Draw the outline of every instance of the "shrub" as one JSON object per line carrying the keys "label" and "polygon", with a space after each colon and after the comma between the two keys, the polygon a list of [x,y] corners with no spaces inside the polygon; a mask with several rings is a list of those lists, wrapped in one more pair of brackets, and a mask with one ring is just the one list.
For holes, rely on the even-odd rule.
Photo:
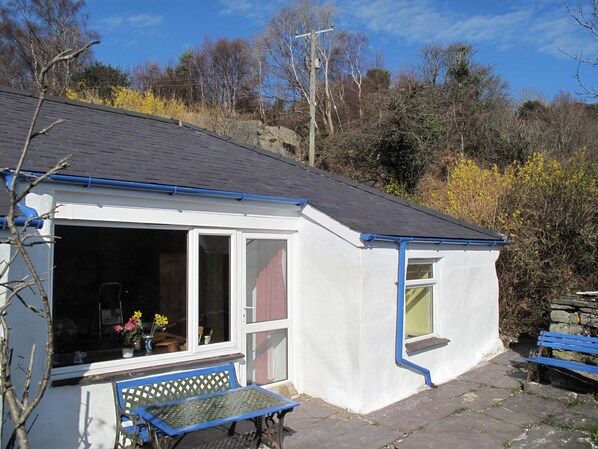
{"label": "shrub", "polygon": [[563,163],[548,161],[539,154],[534,154],[523,164],[512,164],[501,172],[497,167],[483,168],[470,159],[460,156],[452,170],[447,183],[439,185],[426,196],[427,204],[464,220],[508,234],[512,245],[503,249],[497,263],[500,291],[501,330],[503,334],[515,336],[521,333],[533,333],[548,325],[550,300],[559,295],[576,289],[595,289],[598,284],[598,165],[587,162],[582,152]]}

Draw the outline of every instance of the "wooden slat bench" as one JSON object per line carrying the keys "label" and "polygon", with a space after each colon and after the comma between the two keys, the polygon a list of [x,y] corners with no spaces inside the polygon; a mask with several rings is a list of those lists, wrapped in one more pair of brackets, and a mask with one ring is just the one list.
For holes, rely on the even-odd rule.
{"label": "wooden slat bench", "polygon": [[[129,447],[135,448],[147,443],[158,448],[167,448],[177,444],[187,433],[221,425],[230,425],[229,436],[234,434],[236,421],[250,420],[255,424],[256,430],[252,447],[258,447],[264,438],[282,449],[283,417],[299,404],[256,386],[240,387],[237,382],[234,366],[230,364],[221,366],[174,373],[164,374],[113,383],[117,417],[117,430],[115,449]],[[264,423],[267,429],[261,428]]]}
{"label": "wooden slat bench", "polygon": [[[552,350],[572,351],[583,354],[592,355],[598,355],[598,338],[545,331],[541,331],[537,343],[538,347],[531,351],[530,357],[523,359],[534,364],[552,366],[577,371],[586,372],[592,374],[598,374],[598,366],[576,361],[565,360],[552,357]],[[531,380],[532,375],[531,370],[527,380]]]}

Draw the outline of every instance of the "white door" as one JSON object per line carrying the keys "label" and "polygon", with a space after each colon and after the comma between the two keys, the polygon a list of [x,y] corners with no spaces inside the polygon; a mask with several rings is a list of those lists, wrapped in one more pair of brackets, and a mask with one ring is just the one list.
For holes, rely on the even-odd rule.
{"label": "white door", "polygon": [[261,235],[245,235],[244,240],[244,287],[243,312],[242,319],[244,331],[242,335],[247,362],[243,380],[248,384],[266,385],[284,381],[289,378],[289,353],[290,349],[289,328],[290,324],[289,277],[289,260],[290,238],[268,237]]}

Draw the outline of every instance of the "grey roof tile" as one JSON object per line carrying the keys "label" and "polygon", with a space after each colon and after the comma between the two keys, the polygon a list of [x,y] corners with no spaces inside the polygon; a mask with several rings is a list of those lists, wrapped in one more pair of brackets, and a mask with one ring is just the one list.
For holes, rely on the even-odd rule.
{"label": "grey roof tile", "polygon": [[[57,119],[63,119],[64,123],[52,129],[50,133],[34,140],[24,168],[31,171],[46,171],[61,157],[72,155],[69,168],[61,174],[89,177],[278,196],[307,198],[312,205],[333,218],[358,232],[403,236],[472,239],[499,239],[500,235],[343,178],[261,149],[247,145],[188,124],[181,126],[174,120],[57,98],[49,98],[44,104],[37,129],[41,129]],[[0,167],[11,167],[15,165],[37,101],[29,92],[0,87]]]}

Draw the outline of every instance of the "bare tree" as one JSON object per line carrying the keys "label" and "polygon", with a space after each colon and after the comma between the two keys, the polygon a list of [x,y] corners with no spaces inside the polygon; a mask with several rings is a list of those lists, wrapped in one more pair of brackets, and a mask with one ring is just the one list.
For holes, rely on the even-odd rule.
{"label": "bare tree", "polygon": [[[331,5],[314,4],[309,0],[295,0],[287,7],[280,9],[267,25],[263,36],[270,73],[281,83],[280,88],[289,94],[281,96],[294,100],[299,96],[304,98],[309,104],[309,71],[310,45],[309,38],[297,40],[295,36],[317,30],[329,28],[333,21],[334,11]],[[316,50],[320,63],[320,69],[318,75],[320,83],[323,87],[319,92],[316,102],[320,117],[326,129],[330,135],[334,134],[334,125],[332,119],[332,111],[333,107],[330,75],[334,68],[334,52],[336,44],[334,33],[324,33],[317,36],[316,43]]]}
{"label": "bare tree", "polygon": [[[588,31],[595,43],[598,44],[598,0],[588,1],[585,6],[583,2],[579,2],[573,9],[566,1],[563,2],[570,17],[582,28]],[[571,55],[577,62],[576,78],[584,94],[592,98],[598,98],[598,88],[588,85],[584,80],[581,74],[581,70],[582,66],[598,67],[598,57],[594,55],[589,57],[585,56],[581,50],[578,54]]]}
{"label": "bare tree", "polygon": [[349,74],[357,92],[358,102],[358,111],[360,120],[363,120],[363,86],[364,78],[368,68],[365,54],[368,44],[368,37],[362,34],[353,35],[345,32],[340,32],[337,39],[340,44],[341,51],[344,57],[344,61],[346,65],[345,71]]}
{"label": "bare tree", "polygon": [[[82,0],[10,0],[0,5],[0,51],[1,59],[0,82],[19,88],[36,88],[36,76],[52,59],[50,55],[55,55],[69,49],[82,47],[85,43],[97,38],[86,26],[87,17],[80,12],[86,3]],[[88,53],[87,57],[59,61],[52,66],[46,75],[49,92],[53,94],[62,94],[69,85],[76,72],[81,70],[91,57]]]}
{"label": "bare tree", "polygon": [[251,54],[257,71],[256,76],[256,80],[258,100],[258,108],[259,116],[262,122],[266,123],[266,94],[265,94],[267,78],[267,67],[265,59],[264,41],[258,38],[254,38],[250,47]]}
{"label": "bare tree", "polygon": [[419,55],[422,62],[419,68],[419,74],[424,84],[430,84],[435,85],[443,81],[446,74],[447,67],[446,62],[446,50],[442,44],[426,44],[420,50]]}
{"label": "bare tree", "polygon": [[[41,236],[36,233],[28,233],[27,228],[32,221],[47,218],[48,214],[41,216],[27,216],[22,226],[18,219],[18,209],[24,207],[20,204],[34,188],[54,174],[67,167],[68,156],[61,160],[44,174],[21,182],[23,166],[33,140],[45,134],[63,121],[58,120],[38,131],[36,130],[41,109],[49,88],[47,81],[49,74],[57,64],[68,63],[97,42],[91,42],[76,50],[64,50],[42,67],[36,78],[39,89],[39,98],[18,162],[8,177],[8,212],[6,219],[9,236],[0,243],[9,245],[12,249],[11,256],[0,265],[0,291],[4,297],[4,302],[0,306],[0,391],[8,409],[8,414],[14,426],[13,438],[21,449],[28,449],[28,420],[44,395],[50,378],[54,348],[53,337],[53,324],[49,299],[42,277],[35,267],[30,252],[32,246],[53,241],[51,236]],[[34,377],[34,362],[36,358],[36,345],[32,347],[27,367],[13,365],[13,351],[10,341],[9,311],[16,302],[20,304],[44,321],[46,333],[45,357],[42,377],[36,389],[32,384]],[[10,267],[18,261],[22,262],[29,274],[22,278],[11,279]],[[20,392],[15,380],[17,372],[22,372],[24,379]],[[30,299],[31,291],[37,300]]]}

